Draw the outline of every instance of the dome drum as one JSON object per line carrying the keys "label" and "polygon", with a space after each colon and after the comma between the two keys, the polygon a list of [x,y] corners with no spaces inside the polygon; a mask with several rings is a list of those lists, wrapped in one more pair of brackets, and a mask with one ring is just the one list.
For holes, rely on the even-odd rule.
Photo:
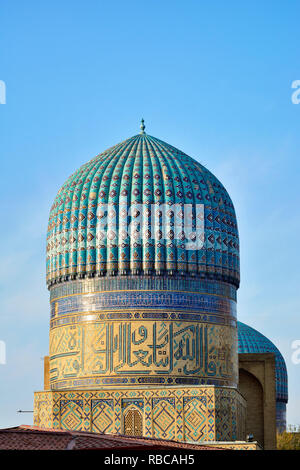
{"label": "dome drum", "polygon": [[236,297],[235,288],[225,283],[218,283],[214,281],[191,279],[184,284],[180,278],[160,278],[154,277],[136,278],[107,278],[68,282],[51,288],[50,356],[50,381],[52,389],[95,388],[109,385],[134,386],[138,384],[182,385],[201,384],[225,386],[236,386],[237,380],[236,328]]}

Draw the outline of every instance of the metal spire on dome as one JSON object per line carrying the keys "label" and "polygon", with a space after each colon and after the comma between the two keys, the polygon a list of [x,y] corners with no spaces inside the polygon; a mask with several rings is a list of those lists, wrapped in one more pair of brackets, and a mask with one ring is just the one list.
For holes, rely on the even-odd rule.
{"label": "metal spire on dome", "polygon": [[140,134],[145,134],[145,129],[144,120],[142,117],[141,122],[140,128],[141,130]]}

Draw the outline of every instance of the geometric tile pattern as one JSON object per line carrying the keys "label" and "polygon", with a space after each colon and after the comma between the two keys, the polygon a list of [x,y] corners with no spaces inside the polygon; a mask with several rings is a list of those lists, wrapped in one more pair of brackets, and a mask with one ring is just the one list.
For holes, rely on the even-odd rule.
{"label": "geometric tile pattern", "polygon": [[62,429],[67,429],[80,431],[83,430],[83,424],[84,426],[83,417],[83,400],[60,400],[60,423]]}
{"label": "geometric tile pattern", "polygon": [[117,291],[121,292],[128,291],[150,292],[154,291],[169,292],[183,292],[203,294],[213,294],[237,301],[237,289],[231,284],[219,281],[187,275],[184,276],[172,276],[172,277],[148,275],[147,276],[133,275],[129,277],[123,276],[115,276],[95,277],[73,281],[70,281],[55,285],[50,290],[50,300],[52,304],[52,314],[54,317],[56,308],[55,303],[60,299],[79,294],[88,294],[92,292],[112,292]]}
{"label": "geometric tile pattern", "polygon": [[91,428],[92,432],[106,433],[110,434],[113,433],[114,425],[114,408],[113,399],[101,399],[97,400],[91,400]]}
{"label": "geometric tile pattern", "polygon": [[[190,442],[213,441],[232,441],[245,439],[245,401],[238,391],[231,388],[207,386],[158,388],[149,386],[145,389],[138,388],[126,389],[111,389],[76,391],[51,391],[35,393],[34,414],[34,424],[43,427],[70,429],[117,434],[124,433],[125,417],[132,420],[134,428],[143,428],[143,436]],[[48,404],[48,414],[43,412],[46,399]]]}
{"label": "geometric tile pattern", "polygon": [[217,434],[223,436],[225,441],[230,439],[229,438],[232,434],[232,420],[228,419],[228,416],[231,416],[231,409],[232,403],[231,397],[221,396],[219,406],[216,407],[216,424]]}
{"label": "geometric tile pattern", "polygon": [[122,292],[117,290],[113,292],[97,292],[88,294],[88,303],[86,294],[80,294],[68,296],[52,301],[51,317],[60,317],[73,314],[79,312],[83,314],[93,311],[93,313],[103,313],[103,311],[114,312],[121,310],[123,311],[138,310],[146,311],[154,308],[162,311],[171,309],[179,312],[202,312],[203,315],[208,314],[222,315],[226,314],[236,319],[236,301],[223,297],[221,298],[210,294],[191,292],[184,292],[152,291],[142,292],[138,290]]}
{"label": "geometric tile pattern", "polygon": [[34,419],[37,426],[42,427],[48,428],[52,428],[53,422],[53,415],[52,396],[46,392],[39,392],[39,401],[35,402],[34,409]]}
{"label": "geometric tile pattern", "polygon": [[122,402],[122,408],[123,414],[125,409],[130,406],[130,407],[134,407],[139,409],[142,411],[143,411],[144,405],[144,401],[143,399],[135,398],[125,398],[121,400]]}
{"label": "geometric tile pattern", "polygon": [[222,440],[226,441],[231,440],[231,436],[235,436],[234,440],[241,440],[236,436],[245,435],[246,408],[243,404],[242,400],[237,400],[230,390],[225,388],[217,388],[216,391],[215,419],[216,433],[216,440]]}
{"label": "geometric tile pattern", "polygon": [[184,400],[184,412],[185,432],[185,436],[186,440],[191,441],[201,441],[206,434],[207,430],[207,420],[208,416],[207,413],[206,398],[194,397],[185,397]]}
{"label": "geometric tile pattern", "polygon": [[175,405],[175,398],[153,398],[153,432],[155,437],[163,439],[174,440],[175,438],[176,428]]}

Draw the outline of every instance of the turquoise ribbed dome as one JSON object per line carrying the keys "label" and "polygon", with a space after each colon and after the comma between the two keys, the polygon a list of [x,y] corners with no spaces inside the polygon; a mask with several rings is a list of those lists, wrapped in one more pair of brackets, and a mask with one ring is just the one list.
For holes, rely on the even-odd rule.
{"label": "turquoise ribbed dome", "polygon": [[275,357],[276,387],[276,399],[284,402],[288,402],[288,381],[286,364],[283,357],[277,347],[267,338],[264,335],[253,328],[241,322],[238,322],[238,353],[266,353],[270,352],[274,353]]}
{"label": "turquoise ribbed dome", "polygon": [[[216,177],[198,162],[174,147],[154,137],[141,133],[122,142],[100,154],[78,169],[66,182],[59,191],[50,212],[47,241],[47,281],[49,285],[66,280],[100,275],[191,274],[226,281],[238,286],[239,282],[239,253],[237,224],[234,208],[228,193]],[[142,244],[138,244],[134,238],[130,237],[120,243],[106,245],[98,230],[102,215],[98,205],[106,203],[113,204],[115,212],[125,200],[128,205],[141,203],[146,205],[163,203],[172,204],[204,204],[204,244],[201,250],[187,250],[180,240],[173,240],[171,231],[164,240],[159,233],[155,233],[154,238],[144,239]]]}

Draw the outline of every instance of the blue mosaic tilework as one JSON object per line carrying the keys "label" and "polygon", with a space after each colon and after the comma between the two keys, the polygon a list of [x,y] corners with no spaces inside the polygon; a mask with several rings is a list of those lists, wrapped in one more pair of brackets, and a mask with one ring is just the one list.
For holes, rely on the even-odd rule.
{"label": "blue mosaic tilework", "polygon": [[82,389],[89,389],[87,388],[95,389],[104,385],[123,385],[128,386],[128,388],[138,385],[161,385],[165,386],[178,385],[185,385],[191,386],[196,385],[235,386],[236,384],[221,379],[199,378],[170,377],[170,378],[155,376],[157,377],[134,377],[130,378],[116,377],[111,377],[107,378],[71,379],[58,381],[50,387],[53,390]]}
{"label": "blue mosaic tilework", "polygon": [[281,433],[286,430],[286,403],[282,401],[277,401],[276,404],[276,427],[278,432]]}
{"label": "blue mosaic tilework", "polygon": [[[128,410],[135,409],[141,414],[144,437],[171,439],[178,441],[232,441],[245,439],[245,422],[246,402],[236,389],[230,388],[222,390],[216,387],[183,387],[166,388],[156,387],[126,389],[116,389],[55,392],[35,392],[34,421],[37,426],[50,428],[80,429],[84,431],[101,432],[117,434],[124,433],[124,422]],[[44,412],[44,403],[47,403],[48,413]],[[227,412],[227,404],[230,404],[230,413]]]}
{"label": "blue mosaic tilework", "polygon": [[60,318],[51,319],[50,325],[51,329],[61,326],[65,326],[78,323],[97,322],[105,320],[129,320],[133,321],[140,320],[150,321],[155,320],[171,320],[175,321],[182,320],[190,322],[197,322],[228,326],[236,328],[237,322],[233,317],[229,317],[212,314],[206,315],[207,314],[168,312],[134,312],[136,313],[125,312],[109,313],[105,312],[100,314],[92,314],[88,313],[84,315],[77,314],[75,315],[70,315]]}
{"label": "blue mosaic tilework", "polygon": [[124,398],[126,399],[122,399],[121,404],[122,402],[122,411],[131,406],[134,406],[138,408],[142,411],[143,411],[144,407],[144,401],[143,399],[133,398]]}
{"label": "blue mosaic tilework", "polygon": [[65,282],[51,287],[50,292],[50,301],[58,300],[59,298],[78,294],[84,294],[111,291],[142,291],[185,292],[203,294],[209,294],[218,295],[236,301],[237,299],[236,288],[230,284],[224,282],[188,276],[180,276],[127,276],[95,278]]}
{"label": "blue mosaic tilework", "polygon": [[176,438],[176,423],[175,402],[175,398],[164,397],[162,398],[153,398],[152,403],[153,415],[153,432],[156,437],[162,439],[167,439],[172,440]]}
{"label": "blue mosaic tilework", "polygon": [[100,312],[104,309],[114,310],[131,309],[161,309],[166,310],[173,309],[177,311],[182,310],[186,312],[190,310],[195,311],[199,310],[202,313],[211,313],[224,315],[228,315],[234,318],[236,317],[236,302],[217,296],[201,294],[174,292],[134,292],[117,292],[74,295],[62,298],[52,303],[51,308],[51,317],[75,313],[94,312]]}
{"label": "blue mosaic tilework", "polygon": [[69,315],[57,318],[52,318],[50,322],[50,328],[52,329],[61,326],[65,326],[73,324],[101,322],[104,320],[128,320],[132,321],[143,320],[147,321],[158,320],[168,320],[177,321],[179,320],[191,322],[197,322],[228,326],[236,328],[237,322],[235,318],[230,316],[213,314],[202,314],[190,312],[189,313],[167,312],[158,312],[154,311],[148,312],[135,312],[134,313],[128,312],[106,312],[99,314],[90,314],[92,313]]}
{"label": "blue mosaic tilework", "polygon": [[114,406],[113,399],[91,399],[91,428],[92,432],[108,433],[109,434],[114,431]]}
{"label": "blue mosaic tilework", "polygon": [[[132,274],[191,273],[222,279],[238,286],[239,282],[239,243],[236,217],[232,202],[226,190],[216,177],[198,162],[174,147],[154,137],[144,134],[140,134],[132,137],[103,152],[77,170],[66,182],[59,191],[50,212],[47,241],[47,279],[48,285],[66,280],[92,276],[118,273],[124,275]],[[134,238],[118,239],[116,243],[106,244],[99,235],[100,220],[103,216],[98,211],[100,203],[112,205],[118,218],[120,205],[149,204],[191,204],[195,210],[195,204],[202,204],[204,208],[204,244],[202,249],[187,250],[182,240],[173,240],[170,234],[164,239],[158,234],[146,236],[143,244],[137,244]]]}

